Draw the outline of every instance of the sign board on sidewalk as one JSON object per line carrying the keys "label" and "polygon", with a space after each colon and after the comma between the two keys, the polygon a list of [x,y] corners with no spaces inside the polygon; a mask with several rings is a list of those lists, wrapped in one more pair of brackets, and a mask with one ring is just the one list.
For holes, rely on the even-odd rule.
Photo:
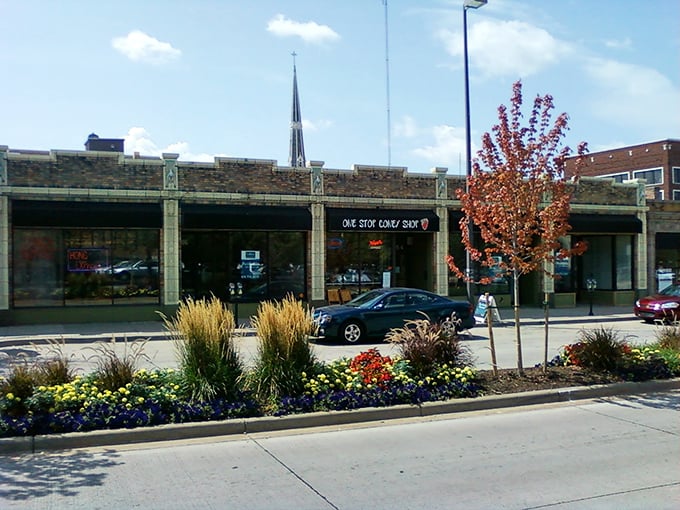
{"label": "sign board on sidewalk", "polygon": [[479,297],[474,313],[474,317],[477,324],[482,324],[486,323],[486,315],[489,309],[491,310],[491,317],[496,322],[502,322],[494,297],[485,293]]}

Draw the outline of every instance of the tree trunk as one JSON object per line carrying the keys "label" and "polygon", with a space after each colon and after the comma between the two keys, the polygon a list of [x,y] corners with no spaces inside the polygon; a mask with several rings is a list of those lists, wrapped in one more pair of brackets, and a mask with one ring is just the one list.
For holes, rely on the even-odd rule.
{"label": "tree trunk", "polygon": [[549,294],[545,292],[544,297],[544,337],[544,352],[543,373],[547,373],[548,360],[549,328]]}
{"label": "tree trunk", "polygon": [[492,366],[492,370],[495,377],[498,377],[498,369],[497,364],[495,344],[493,330],[492,325],[493,321],[493,317],[492,315],[493,311],[491,307],[489,301],[491,297],[487,295],[487,304],[486,315],[488,328],[489,340],[491,354]]}
{"label": "tree trunk", "polygon": [[514,315],[516,335],[517,363],[517,367],[519,375],[523,375],[524,371],[523,368],[521,339],[520,320],[519,286],[519,273],[515,270],[513,274],[514,287],[513,291],[514,303]]}

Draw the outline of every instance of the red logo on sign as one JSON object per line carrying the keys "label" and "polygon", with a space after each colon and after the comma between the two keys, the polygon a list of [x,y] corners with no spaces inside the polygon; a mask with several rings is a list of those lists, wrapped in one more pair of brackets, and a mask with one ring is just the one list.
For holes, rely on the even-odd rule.
{"label": "red logo on sign", "polygon": [[421,226],[423,230],[427,230],[429,225],[429,219],[427,218],[422,218],[420,221]]}

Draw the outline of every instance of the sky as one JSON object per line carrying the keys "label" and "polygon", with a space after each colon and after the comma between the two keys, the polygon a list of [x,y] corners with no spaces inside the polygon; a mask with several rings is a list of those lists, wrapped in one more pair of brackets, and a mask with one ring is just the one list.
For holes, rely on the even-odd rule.
{"label": "sky", "polygon": [[[183,161],[213,161],[215,156],[277,160],[279,166],[288,166],[293,74],[296,65],[307,160],[323,161],[326,169],[350,169],[354,164],[407,167],[409,172],[430,173],[434,167],[447,167],[450,175],[465,174],[465,90],[463,48],[463,0],[118,0],[114,2],[31,0],[0,0],[3,24],[0,34],[0,92],[2,99],[0,145],[29,150],[83,150],[88,134],[125,139],[125,153],[159,157],[164,152],[178,153]],[[542,0],[489,0],[487,5],[467,12],[471,135],[473,154],[479,147],[481,137],[498,122],[498,106],[509,105],[513,83],[522,80],[525,119],[535,96],[550,94],[554,99],[554,117],[565,111],[569,116],[569,131],[563,143],[575,150],[579,142],[586,141],[591,152],[680,136],[680,0]]]}

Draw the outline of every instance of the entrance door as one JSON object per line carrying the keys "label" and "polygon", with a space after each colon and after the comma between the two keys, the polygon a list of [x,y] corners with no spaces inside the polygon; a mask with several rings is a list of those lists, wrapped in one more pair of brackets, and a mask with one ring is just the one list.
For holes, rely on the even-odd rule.
{"label": "entrance door", "polygon": [[399,268],[399,272],[397,280],[397,285],[428,290],[432,290],[434,286],[432,236],[429,234],[401,234],[397,244],[400,249],[397,251],[397,265]]}

